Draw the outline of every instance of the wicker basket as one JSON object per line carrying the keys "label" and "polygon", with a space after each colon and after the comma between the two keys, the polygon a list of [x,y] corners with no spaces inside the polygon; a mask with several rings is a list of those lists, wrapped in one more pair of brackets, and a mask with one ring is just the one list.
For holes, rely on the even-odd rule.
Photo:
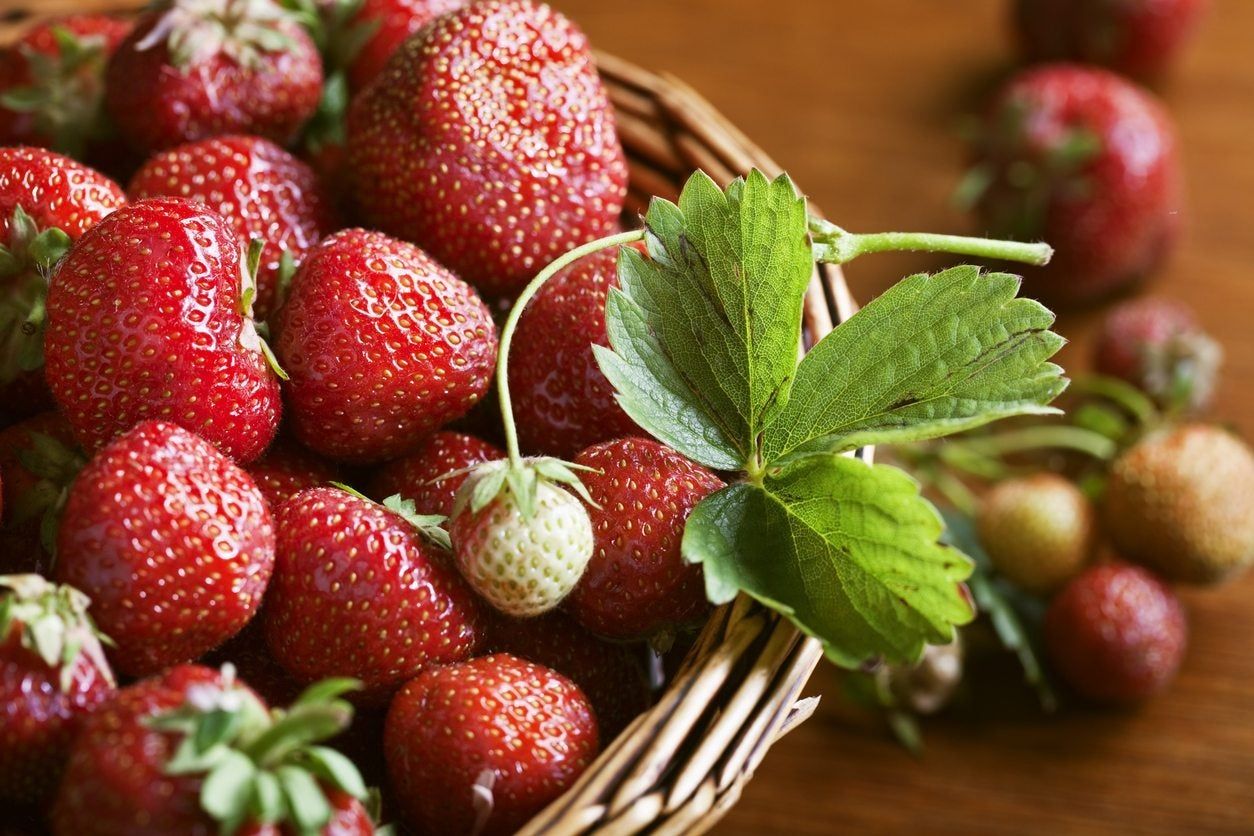
{"label": "wicker basket", "polygon": [[[818,698],[801,698],[802,689],[822,655],[819,644],[778,616],[744,597],[715,611],[660,700],[611,742],[574,787],[523,828],[522,834],[682,834],[703,832],[713,826],[732,806],[773,743],[813,713]],[[642,213],[652,195],[675,199],[684,180],[694,169],[702,169],[721,185],[755,167],[774,177],[781,168],[692,89],[674,77],[652,74],[616,57],[601,52],[598,64],[617,112],[620,136],[629,158],[631,178],[627,212]],[[812,278],[803,310],[806,342],[814,343],[857,309],[838,266],[820,265]],[[0,0],[0,41],[5,41],[37,17],[90,9],[127,12],[143,5],[143,0]]]}

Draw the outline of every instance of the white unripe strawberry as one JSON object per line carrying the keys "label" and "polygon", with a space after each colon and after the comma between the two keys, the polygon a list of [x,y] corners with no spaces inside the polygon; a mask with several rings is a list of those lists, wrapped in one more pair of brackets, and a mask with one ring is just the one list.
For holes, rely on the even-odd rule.
{"label": "white unripe strawberry", "polygon": [[478,593],[500,611],[515,617],[532,617],[554,609],[573,590],[593,554],[594,538],[589,515],[580,500],[554,482],[579,483],[565,466],[555,460],[539,459],[513,466],[501,460],[476,467],[459,490],[449,527],[455,559],[463,576]]}

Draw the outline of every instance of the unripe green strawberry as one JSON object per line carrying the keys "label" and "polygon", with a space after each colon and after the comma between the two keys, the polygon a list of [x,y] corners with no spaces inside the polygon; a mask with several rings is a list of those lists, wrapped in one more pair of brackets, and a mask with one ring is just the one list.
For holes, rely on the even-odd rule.
{"label": "unripe green strawberry", "polygon": [[1076,574],[1088,559],[1094,540],[1095,514],[1090,502],[1076,486],[1061,476],[1051,473],[1039,473],[1028,477],[1005,480],[994,487],[985,497],[976,518],[980,541],[998,571],[1013,583],[1034,594],[1048,593]]}
{"label": "unripe green strawberry", "polygon": [[1197,583],[1212,583],[1227,579],[1254,562],[1254,454],[1246,444],[1218,427],[1191,423],[1147,437],[1123,454],[1112,467],[1102,512],[1107,532],[1122,555],[1152,568],[1170,580]]}
{"label": "unripe green strawberry", "polygon": [[570,593],[582,575],[592,555],[595,541],[588,513],[576,497],[554,483],[560,481],[578,483],[563,464],[553,459],[538,459],[515,465],[501,460],[476,467],[459,490],[449,526],[457,566],[473,588],[501,612],[517,617],[531,617],[553,609]]}

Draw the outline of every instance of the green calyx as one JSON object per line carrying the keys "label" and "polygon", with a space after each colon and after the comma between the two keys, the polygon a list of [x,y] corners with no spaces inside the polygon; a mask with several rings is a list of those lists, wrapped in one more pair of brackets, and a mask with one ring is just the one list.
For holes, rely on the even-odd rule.
{"label": "green calyx", "polygon": [[242,68],[258,69],[264,55],[291,49],[294,41],[281,25],[292,21],[291,15],[273,0],[173,0],[146,36],[135,45],[138,50],[150,49],[164,42],[174,66],[184,72],[218,54],[224,54]]}
{"label": "green calyx", "polygon": [[51,54],[32,49],[25,45],[18,48],[26,62],[30,83],[0,93],[0,104],[12,111],[33,114],[35,131],[49,140],[53,150],[78,158],[82,156],[90,142],[108,137],[111,131],[103,110],[103,74],[108,57],[104,35],[78,36],[60,25],[50,30],[57,46],[56,52]]}
{"label": "green calyx", "polygon": [[9,221],[9,244],[0,246],[0,383],[10,383],[21,373],[41,368],[43,364],[43,349],[46,312],[45,307],[49,276],[56,265],[69,249],[71,240],[65,232],[55,227],[39,230],[33,218],[17,205]]}
{"label": "green calyx", "polygon": [[25,648],[38,655],[49,668],[59,671],[59,684],[63,692],[71,690],[75,670],[81,657],[86,659],[111,685],[115,684],[111,669],[105,657],[102,645],[111,643],[107,637],[98,631],[88,613],[90,599],[82,592],[68,585],[55,585],[37,574],[0,576],[0,594],[0,640],[4,640],[15,624],[22,626],[21,643]]}
{"label": "green calyx", "polygon": [[41,544],[47,553],[55,555],[55,541],[60,515],[67,499],[70,485],[88,459],[81,451],[43,433],[28,432],[28,444],[17,452],[17,458],[22,467],[37,478],[35,485],[23,493],[14,504],[12,519],[16,524],[39,519]]}
{"label": "green calyx", "polygon": [[281,4],[308,33],[320,52],[328,75],[347,70],[365,45],[381,26],[382,21],[376,19],[357,21],[365,0],[330,0],[326,3],[315,0],[280,0]]}
{"label": "green calyx", "polygon": [[[448,533],[443,526],[447,519],[444,515],[426,515],[418,513],[414,501],[402,497],[399,493],[384,499],[380,505],[400,517],[414,528],[429,541],[446,550],[452,549]],[[338,482],[330,482],[332,486],[361,500],[373,503],[374,501],[349,485]]]}
{"label": "green calyx", "polygon": [[591,469],[550,457],[535,457],[517,461],[501,460],[476,465],[469,469],[469,475],[457,495],[453,514],[455,518],[464,508],[476,514],[505,492],[514,498],[524,519],[532,519],[536,513],[538,490],[541,482],[563,485],[569,488],[586,503],[595,507],[593,500],[577,474],[578,470],[590,471]]}
{"label": "green calyx", "polygon": [[228,664],[222,671],[222,682],[190,687],[184,705],[148,720],[151,729],[182,736],[164,771],[172,775],[203,775],[200,798],[201,807],[220,824],[220,832],[229,836],[245,826],[287,824],[303,836],[319,834],[334,814],[327,790],[340,790],[363,802],[369,794],[357,767],[338,751],[317,744],[342,732],[352,723],[353,707],[340,697],[361,685],[352,679],[328,679],[310,686],[288,709],[267,710],[251,691],[234,680],[234,669]]}
{"label": "green calyx", "polygon": [[291,379],[281,365],[269,344],[269,329],[266,323],[256,323],[253,311],[257,293],[257,276],[265,243],[260,239],[251,239],[244,251],[241,260],[241,272],[239,306],[238,310],[244,320],[239,339],[240,345],[247,350],[261,353],[270,369],[283,381]]}

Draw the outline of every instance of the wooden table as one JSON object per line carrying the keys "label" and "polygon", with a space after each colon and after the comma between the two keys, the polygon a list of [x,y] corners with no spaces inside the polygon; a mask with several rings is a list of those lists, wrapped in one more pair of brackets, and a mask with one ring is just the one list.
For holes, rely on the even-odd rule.
{"label": "wooden table", "polygon": [[[1219,590],[1187,593],[1194,637],[1183,672],[1168,694],[1130,712],[1072,708],[1053,718],[1042,718],[1008,666],[976,676],[974,692],[959,710],[925,724],[926,752],[916,760],[877,730],[852,727],[834,711],[835,676],[823,665],[810,690],[830,695],[815,717],[773,749],[740,803],[719,830],[726,834],[1163,832],[1254,832],[1254,575]],[[653,69],[673,72],[695,86],[780,162],[832,219],[856,232],[901,229],[971,232],[970,223],[947,201],[964,166],[960,126],[1014,59],[1002,0],[793,0],[635,0],[624,4],[590,0],[557,0],[556,4],[580,22],[598,46]],[[1254,436],[1254,29],[1254,1],[1220,0],[1164,94],[1179,123],[1190,186],[1188,230],[1183,246],[1151,291],[1188,300],[1227,349],[1229,363],[1215,413]],[[936,267],[936,259],[879,255],[848,270],[855,293],[865,300],[909,272]],[[1063,364],[1076,369],[1087,363],[1087,335],[1099,312],[1061,317],[1061,331],[1073,340]]]}
{"label": "wooden table", "polygon": [[[1194,632],[1190,654],[1178,681],[1167,695],[1131,712],[1071,708],[1053,719],[1040,716],[1010,665],[979,671],[960,709],[925,724],[927,752],[916,760],[875,729],[849,725],[835,709],[835,676],[822,666],[810,690],[830,695],[815,717],[774,749],[741,803],[719,830],[726,834],[872,832],[990,833],[1135,832],[1254,832],[1254,576],[1217,591],[1187,593]],[[958,129],[1012,62],[1002,0],[798,0],[764,3],[753,0],[557,0],[557,5],[581,22],[597,45],[653,69],[671,71],[692,83],[781,162],[832,218],[855,231],[902,229],[970,232],[968,221],[947,202],[964,166]],[[1254,274],[1254,0],[1216,0],[1212,15],[1165,95],[1179,122],[1191,185],[1189,235],[1153,291],[1189,300],[1228,349],[1227,376],[1215,411],[1254,435]],[[856,293],[865,300],[909,272],[937,267],[937,259],[878,255],[849,270]],[[1063,364],[1079,369],[1096,313],[1064,316],[1060,327],[1072,340]],[[81,0],[34,0],[49,11],[83,8]],[[0,15],[30,1],[0,0]]]}

